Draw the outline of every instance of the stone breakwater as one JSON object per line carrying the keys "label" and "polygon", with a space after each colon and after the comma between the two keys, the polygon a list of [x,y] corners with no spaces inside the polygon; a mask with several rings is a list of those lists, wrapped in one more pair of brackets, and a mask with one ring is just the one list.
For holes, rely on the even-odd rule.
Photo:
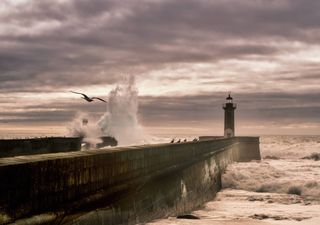
{"label": "stone breakwater", "polygon": [[[14,139],[4,139],[0,140],[0,158],[5,157],[23,156],[27,155],[44,154],[52,153],[65,152],[80,151],[82,147],[86,149],[90,149],[93,145],[87,142],[84,138],[80,137],[42,137],[38,138],[34,138]],[[118,144],[116,139],[112,137],[106,136],[101,137],[97,138],[100,142],[95,147],[100,148],[107,146],[115,146]]]}
{"label": "stone breakwater", "polygon": [[81,148],[81,144],[82,138],[76,137],[42,137],[40,138],[36,138],[14,139],[6,139],[0,140],[0,158],[5,157],[12,157],[22,155],[44,154],[51,153],[64,152],[80,150]]}
{"label": "stone breakwater", "polygon": [[128,224],[141,223],[168,215],[174,215],[186,212],[196,208],[214,197],[221,187],[221,175],[228,164],[237,161],[260,160],[259,137],[235,137],[233,138],[174,144],[166,144],[123,147],[119,147],[106,150],[96,150],[13,157],[0,159],[0,224],[18,223],[39,224],[55,223],[60,224]]}

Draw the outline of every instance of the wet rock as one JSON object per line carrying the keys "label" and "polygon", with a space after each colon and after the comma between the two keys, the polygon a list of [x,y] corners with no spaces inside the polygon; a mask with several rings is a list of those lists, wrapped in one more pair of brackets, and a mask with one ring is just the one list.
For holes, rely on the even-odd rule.
{"label": "wet rock", "polygon": [[318,161],[320,160],[320,153],[313,153],[309,156],[304,157],[301,159],[308,159]]}
{"label": "wet rock", "polygon": [[296,186],[292,186],[289,188],[287,193],[290,194],[299,195],[300,196],[302,192],[301,188]]}
{"label": "wet rock", "polygon": [[181,215],[177,216],[177,219],[201,219],[199,217],[189,214],[185,215]]}
{"label": "wet rock", "polygon": [[310,217],[296,217],[294,218],[293,219],[293,220],[300,221],[312,218]]}
{"label": "wet rock", "polygon": [[262,220],[267,219],[270,217],[268,215],[264,214],[255,214],[251,216],[250,217],[250,218],[255,219]]}
{"label": "wet rock", "polygon": [[300,221],[312,218],[310,217],[288,217],[279,215],[275,215],[259,214],[255,214],[251,216],[249,216],[250,218],[260,220],[271,219],[279,221],[280,220],[293,220]]}
{"label": "wet rock", "polygon": [[264,159],[268,159],[277,160],[280,158],[276,156],[271,156],[267,155],[269,156],[264,157]]}
{"label": "wet rock", "polygon": [[289,218],[284,216],[280,216],[276,215],[276,216],[269,217],[275,220],[288,220]]}
{"label": "wet rock", "polygon": [[251,216],[250,217],[250,218],[255,219],[262,220],[267,219],[282,220],[287,220],[290,218],[278,215],[274,215],[260,214],[255,214]]}
{"label": "wet rock", "polygon": [[248,201],[263,201],[265,200],[261,197],[257,197],[251,196],[248,198]]}

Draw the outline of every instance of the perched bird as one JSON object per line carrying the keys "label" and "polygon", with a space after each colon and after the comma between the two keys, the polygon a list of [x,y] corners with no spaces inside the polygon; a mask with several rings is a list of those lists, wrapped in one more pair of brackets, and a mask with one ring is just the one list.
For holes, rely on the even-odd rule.
{"label": "perched bird", "polygon": [[180,139],[175,143],[181,143],[181,139]]}
{"label": "perched bird", "polygon": [[86,95],[82,93],[71,91],[72,93],[79,94],[83,96],[82,98],[89,102],[95,101],[93,100],[96,99],[101,101],[106,102],[104,99],[96,97],[91,97],[91,98]]}
{"label": "perched bird", "polygon": [[186,140],[185,138],[183,142],[187,142],[187,138]]}
{"label": "perched bird", "polygon": [[174,143],[175,139],[172,139],[170,143]]}

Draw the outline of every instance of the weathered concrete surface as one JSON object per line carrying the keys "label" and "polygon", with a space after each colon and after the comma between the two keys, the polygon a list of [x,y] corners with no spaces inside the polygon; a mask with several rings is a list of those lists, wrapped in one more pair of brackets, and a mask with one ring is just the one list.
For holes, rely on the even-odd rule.
{"label": "weathered concrete surface", "polygon": [[233,138],[176,144],[168,144],[115,148],[111,150],[97,150],[6,158],[0,159],[0,224],[5,224],[18,219],[51,212],[51,222],[62,224],[127,224],[140,222],[170,214],[174,214],[194,209],[213,197],[220,188],[221,173],[228,164],[234,161],[247,161],[260,158],[258,138],[237,137]]}
{"label": "weathered concrete surface", "polygon": [[261,158],[260,151],[260,147],[259,138],[249,137],[241,137],[240,141],[238,142],[239,154],[239,159],[236,161],[241,162],[246,162],[252,160],[260,160]]}
{"label": "weathered concrete surface", "polygon": [[81,149],[81,144],[82,138],[72,137],[47,137],[43,138],[39,138],[17,139],[10,139],[0,140],[0,157],[10,157],[22,155],[26,155],[41,154],[61,152],[78,151]]}
{"label": "weathered concrete surface", "polygon": [[[81,145],[84,144],[86,149],[89,149],[93,147],[90,143],[85,142],[82,137],[42,137],[40,138],[14,139],[6,139],[0,140],[0,158],[5,157],[10,157],[27,155],[42,154],[55,153],[62,152],[81,151]],[[100,136],[101,142],[97,144],[97,148],[102,148],[108,146],[117,146],[118,142],[115,138],[108,136]]]}

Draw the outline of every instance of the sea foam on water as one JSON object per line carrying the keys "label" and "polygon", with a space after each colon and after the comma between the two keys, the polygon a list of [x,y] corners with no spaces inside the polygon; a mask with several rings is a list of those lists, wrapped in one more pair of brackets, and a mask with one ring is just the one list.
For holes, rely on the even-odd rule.
{"label": "sea foam on water", "polygon": [[[223,181],[222,182],[224,187],[251,191],[277,193],[299,194],[310,200],[320,202],[320,166],[319,162],[302,156],[309,156],[311,152],[320,152],[318,141],[320,137],[306,137],[274,136],[272,137],[261,137],[261,153],[264,159],[260,162],[236,163],[229,165],[226,172],[222,177]],[[272,157],[267,157],[271,155]]]}
{"label": "sea foam on water", "polygon": [[223,189],[219,192],[214,200],[205,204],[202,208],[191,213],[201,219],[199,220],[190,222],[185,220],[181,220],[173,217],[152,222],[148,224],[155,225],[161,225],[168,224],[181,225],[188,224],[211,225],[220,224],[229,225],[239,224],[243,225],[247,224],[256,225],[264,224],[276,225],[316,225],[320,224],[320,161],[316,161],[312,155],[320,154],[320,136],[270,136],[266,137],[261,137],[261,154],[263,158],[261,162],[254,161],[248,162],[235,163],[228,165],[226,172],[222,177],[222,183]]}

